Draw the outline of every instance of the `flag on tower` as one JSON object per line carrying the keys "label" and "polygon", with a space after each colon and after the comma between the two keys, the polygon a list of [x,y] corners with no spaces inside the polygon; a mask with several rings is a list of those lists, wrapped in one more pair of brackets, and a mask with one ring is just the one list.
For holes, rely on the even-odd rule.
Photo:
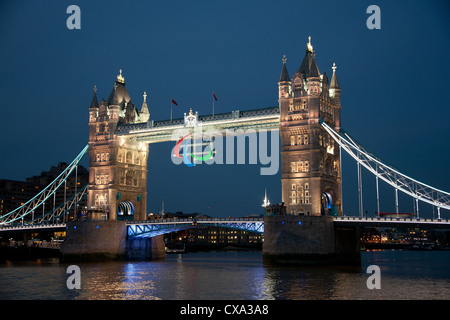
{"label": "flag on tower", "polygon": [[218,100],[214,92],[213,91],[213,96],[216,102]]}
{"label": "flag on tower", "polygon": [[176,105],[177,106],[178,106],[177,102],[172,98],[172,103]]}

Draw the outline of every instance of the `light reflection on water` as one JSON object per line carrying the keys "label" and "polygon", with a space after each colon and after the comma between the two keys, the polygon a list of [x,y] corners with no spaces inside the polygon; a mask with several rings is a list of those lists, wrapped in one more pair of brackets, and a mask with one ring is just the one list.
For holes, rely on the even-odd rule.
{"label": "light reflection on water", "polygon": [[[278,267],[263,265],[261,252],[230,252],[203,252],[167,255],[165,260],[146,262],[123,262],[79,263],[81,271],[81,290],[69,290],[66,286],[68,264],[64,264],[54,259],[29,262],[15,262],[0,265],[0,299],[109,299],[122,299],[207,300],[244,299],[258,300],[269,299],[442,299],[450,299],[450,252],[375,251],[362,253],[362,267]],[[381,270],[381,290],[369,290],[366,285],[367,278],[366,269],[369,264],[377,264]]]}

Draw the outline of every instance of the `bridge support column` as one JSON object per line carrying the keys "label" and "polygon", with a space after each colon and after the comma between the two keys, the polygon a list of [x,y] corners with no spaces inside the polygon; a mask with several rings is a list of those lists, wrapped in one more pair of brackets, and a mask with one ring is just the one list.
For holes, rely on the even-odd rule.
{"label": "bridge support column", "polygon": [[127,241],[126,254],[125,258],[128,260],[138,261],[142,261],[163,259],[165,256],[165,245],[163,235],[160,235],[155,237],[142,239],[128,239]]}
{"label": "bridge support column", "polygon": [[66,237],[61,247],[61,255],[63,261],[91,261],[137,259],[144,260],[151,260],[164,258],[164,243],[162,237],[156,237],[147,241],[127,240],[127,229],[125,221],[80,221],[67,224]]}
{"label": "bridge support column", "polygon": [[303,216],[285,215],[283,216],[266,216],[264,219],[265,223],[264,232],[263,257],[265,262],[279,264],[320,265],[360,265],[360,254],[359,231],[356,227],[352,228],[338,228],[334,225],[334,221],[333,217],[327,216]]}

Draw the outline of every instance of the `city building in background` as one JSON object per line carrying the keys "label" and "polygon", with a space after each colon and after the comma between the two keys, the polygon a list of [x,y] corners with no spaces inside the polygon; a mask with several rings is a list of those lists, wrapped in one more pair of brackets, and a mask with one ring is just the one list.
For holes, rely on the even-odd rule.
{"label": "city building in background", "polygon": [[[24,181],[0,179],[0,215],[6,214],[24,204],[31,199],[46,187],[66,169],[68,164],[64,162],[60,162],[57,166],[52,166],[49,171],[44,171],[39,175],[29,177]],[[89,174],[87,169],[82,166],[78,166],[77,170],[70,175],[67,180],[64,187],[58,189],[54,197],[48,198],[47,208],[38,208],[37,210],[49,211],[65,202],[65,199],[70,199],[74,194],[88,183]],[[85,197],[78,205],[78,211],[86,209],[87,201]]]}

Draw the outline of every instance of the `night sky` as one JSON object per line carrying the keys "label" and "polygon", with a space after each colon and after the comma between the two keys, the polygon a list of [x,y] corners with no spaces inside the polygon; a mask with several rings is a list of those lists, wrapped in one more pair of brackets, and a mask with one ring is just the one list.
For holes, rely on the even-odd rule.
{"label": "night sky", "polygon": [[[173,110],[175,119],[191,108],[203,115],[212,113],[212,91],[216,93],[215,113],[278,106],[278,82],[285,53],[290,77],[299,68],[311,35],[319,69],[331,78],[333,61],[337,66],[337,74],[342,93],[342,124],[344,129],[384,162],[421,181],[450,192],[449,158],[450,154],[449,124],[450,116],[449,90],[450,68],[450,6],[447,1],[185,1],[21,1],[1,0],[0,5],[0,86],[2,124],[0,128],[0,179],[24,180],[62,162],[71,162],[88,142],[88,109],[92,98],[93,86],[97,86],[99,99],[108,98],[119,70],[123,69],[126,85],[134,104],[140,109],[145,91],[152,120],[162,120],[170,118],[170,102],[172,97],[179,103]],[[166,211],[198,212],[215,216],[240,216],[263,213],[262,203],[265,187],[272,203],[281,201],[281,170],[274,176],[259,175],[260,165],[203,165],[192,168],[174,165],[169,158],[173,143],[150,144],[148,170],[148,212],[158,212],[164,200]],[[344,155],[343,178],[344,207],[347,215],[358,215],[356,179],[356,162]],[[370,216],[376,209],[375,178],[363,172],[364,205]],[[367,6],[377,4],[381,10],[381,30],[369,30],[366,26]],[[73,3],[81,8],[81,30],[68,30],[66,8]],[[381,187],[382,212],[395,212],[393,188]],[[412,212],[412,200],[400,194],[400,212]],[[431,206],[422,205],[421,214],[432,216]],[[449,211],[442,211],[442,217],[449,218]],[[88,167],[87,156],[82,164]]]}

